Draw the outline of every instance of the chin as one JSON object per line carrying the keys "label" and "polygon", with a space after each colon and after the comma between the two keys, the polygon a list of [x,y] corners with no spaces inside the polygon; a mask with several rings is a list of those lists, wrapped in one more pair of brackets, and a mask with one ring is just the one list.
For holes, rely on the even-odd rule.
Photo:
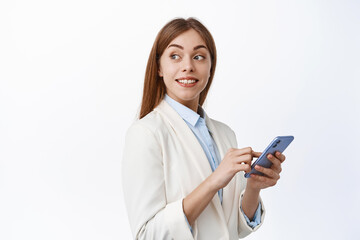
{"label": "chin", "polygon": [[191,101],[196,100],[198,99],[200,94],[194,94],[186,93],[188,94],[184,93],[186,94],[178,94],[177,97],[182,100],[187,101]]}

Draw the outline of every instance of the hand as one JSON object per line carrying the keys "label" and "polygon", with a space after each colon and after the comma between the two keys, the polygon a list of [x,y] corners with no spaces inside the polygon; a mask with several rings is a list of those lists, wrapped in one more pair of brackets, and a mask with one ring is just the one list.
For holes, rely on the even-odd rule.
{"label": "hand", "polygon": [[[255,174],[251,174],[250,177],[247,182],[247,187],[258,190],[263,189],[276,185],[277,182],[280,178],[280,172],[282,171],[281,164],[285,161],[286,157],[282,153],[278,152],[276,152],[274,157],[272,154],[268,154],[267,157],[273,164],[270,168],[265,168],[258,165],[254,166],[257,171],[261,172],[266,175],[264,176],[260,176]],[[254,156],[258,157],[262,154],[260,153],[254,153]]]}
{"label": "hand", "polygon": [[251,162],[254,156],[254,152],[252,151],[251,147],[247,147],[242,149],[230,148],[225,155],[223,159],[219,165],[216,169],[210,176],[211,182],[212,182],[212,186],[216,188],[216,191],[226,186],[231,180],[237,172],[242,171],[249,172],[251,169]]}

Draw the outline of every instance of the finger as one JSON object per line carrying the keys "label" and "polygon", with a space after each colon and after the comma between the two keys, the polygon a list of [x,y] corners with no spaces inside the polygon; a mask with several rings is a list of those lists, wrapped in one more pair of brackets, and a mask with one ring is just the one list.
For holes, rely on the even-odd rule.
{"label": "finger", "polygon": [[246,147],[246,148],[239,149],[233,148],[228,150],[233,154],[238,156],[246,154],[252,154],[252,148],[250,147]]}
{"label": "finger", "polygon": [[265,168],[261,166],[257,165],[256,164],[255,169],[258,171],[263,173],[267,176],[273,179],[277,180],[281,177],[280,176],[277,172],[270,168]]}
{"label": "finger", "polygon": [[272,186],[276,185],[277,181],[273,179],[269,178],[265,176],[261,176],[256,174],[251,174],[250,177],[257,181],[262,182],[262,184],[263,184],[267,186]]}
{"label": "finger", "polygon": [[237,164],[235,168],[237,172],[242,171],[246,172],[247,173],[251,171],[251,168],[249,164]]}
{"label": "finger", "polygon": [[254,179],[255,180],[262,182],[267,182],[268,180],[267,181],[268,178],[264,176],[262,176],[255,174],[250,174],[250,177]]}
{"label": "finger", "polygon": [[281,153],[277,151],[275,154],[276,157],[282,162],[284,162],[286,158],[285,155],[284,155]]}
{"label": "finger", "polygon": [[252,155],[250,154],[244,154],[246,155],[241,155],[235,158],[235,162],[239,164],[241,163],[250,164],[251,164],[252,159]]}
{"label": "finger", "polygon": [[258,152],[252,151],[252,153],[253,157],[257,157],[257,158],[261,156],[262,152]]}
{"label": "finger", "polygon": [[281,163],[280,159],[277,158],[271,154],[268,154],[267,157],[267,159],[273,163],[273,169],[281,170]]}
{"label": "finger", "polygon": [[282,172],[282,167],[280,166],[276,166],[273,164],[270,168],[272,169],[279,174]]}

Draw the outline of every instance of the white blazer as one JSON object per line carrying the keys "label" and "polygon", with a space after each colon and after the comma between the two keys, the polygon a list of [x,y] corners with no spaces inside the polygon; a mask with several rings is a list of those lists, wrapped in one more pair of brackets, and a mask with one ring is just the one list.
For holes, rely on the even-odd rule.
{"label": "white blazer", "polygon": [[[259,228],[261,224],[253,229],[247,225],[245,218],[240,209],[240,205],[246,182],[243,171],[238,173],[223,190],[223,201],[221,205],[219,195],[215,194],[212,200],[199,216],[193,225],[193,235],[191,232],[184,216],[182,203],[183,199],[205,180],[212,172],[209,162],[201,146],[196,137],[181,117],[164,99],[153,111],[140,120],[135,121],[127,131],[122,164],[122,179],[125,202],[132,232],[135,239],[196,239],[203,240],[237,239],[242,238]],[[237,148],[236,135],[227,125],[206,117],[206,124],[211,132],[219,150],[221,160],[229,148]],[[264,205],[261,201],[262,208],[261,223],[263,222],[265,212]]]}

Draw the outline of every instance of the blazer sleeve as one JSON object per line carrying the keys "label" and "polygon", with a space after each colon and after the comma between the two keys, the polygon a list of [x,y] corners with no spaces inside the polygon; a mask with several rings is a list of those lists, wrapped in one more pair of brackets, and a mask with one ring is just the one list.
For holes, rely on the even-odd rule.
{"label": "blazer sleeve", "polygon": [[172,202],[167,202],[165,188],[165,184],[162,154],[162,148],[155,134],[147,126],[143,125],[138,121],[129,128],[126,135],[122,166],[122,180],[125,203],[132,232],[134,239],[194,239],[186,221],[183,211],[182,199]]}

